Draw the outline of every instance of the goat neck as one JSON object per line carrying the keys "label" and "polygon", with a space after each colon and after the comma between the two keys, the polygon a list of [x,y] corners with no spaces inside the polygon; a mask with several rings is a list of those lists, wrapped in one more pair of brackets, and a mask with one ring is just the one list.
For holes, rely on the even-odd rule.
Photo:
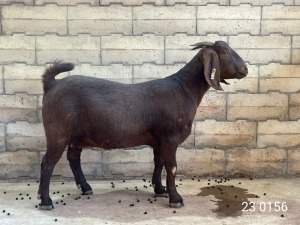
{"label": "goat neck", "polygon": [[182,88],[188,95],[194,99],[198,107],[204,95],[207,91],[209,89],[209,85],[206,81],[204,75],[204,68],[203,63],[200,62],[199,57],[197,54],[194,58],[175,74],[174,73],[174,78],[179,82]]}

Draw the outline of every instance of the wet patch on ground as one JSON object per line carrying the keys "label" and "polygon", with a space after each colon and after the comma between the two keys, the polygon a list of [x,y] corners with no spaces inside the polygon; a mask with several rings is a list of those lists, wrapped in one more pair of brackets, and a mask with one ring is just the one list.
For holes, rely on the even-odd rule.
{"label": "wet patch on ground", "polygon": [[243,188],[237,187],[233,185],[217,185],[213,186],[202,187],[201,192],[196,196],[210,196],[210,195],[214,196],[217,200],[211,200],[213,201],[217,204],[218,208],[213,210],[217,215],[219,217],[225,217],[229,216],[234,217],[242,215],[242,212],[250,208],[251,206],[249,199],[250,198],[258,198],[259,196],[257,195],[248,193],[248,190]]}

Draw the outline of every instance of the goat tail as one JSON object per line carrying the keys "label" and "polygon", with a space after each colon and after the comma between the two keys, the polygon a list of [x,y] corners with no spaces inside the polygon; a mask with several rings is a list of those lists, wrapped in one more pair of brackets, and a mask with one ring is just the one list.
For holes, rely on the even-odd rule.
{"label": "goat tail", "polygon": [[44,92],[46,92],[52,88],[54,86],[55,82],[55,76],[59,74],[60,73],[70,71],[74,68],[74,64],[70,63],[66,63],[62,61],[57,61],[59,60],[55,61],[53,65],[47,68],[42,76],[42,79]]}

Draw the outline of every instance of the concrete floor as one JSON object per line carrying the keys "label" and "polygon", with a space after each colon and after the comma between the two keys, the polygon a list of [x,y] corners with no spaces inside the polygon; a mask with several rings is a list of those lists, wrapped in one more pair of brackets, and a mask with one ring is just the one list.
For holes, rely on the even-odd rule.
{"label": "concrete floor", "polygon": [[[38,186],[36,182],[25,181],[12,183],[6,182],[0,182],[0,225],[30,225],[51,224],[70,225],[83,224],[87,225],[98,224],[206,224],[212,225],[217,224],[271,224],[300,225],[300,179],[232,179],[226,182],[217,183],[214,178],[206,179],[183,179],[177,178],[178,191],[184,199],[185,207],[178,209],[168,208],[168,198],[155,198],[149,180],[121,180],[89,181],[95,194],[89,197],[81,196],[79,190],[75,186],[74,182],[66,181],[62,185],[62,181],[52,181],[50,188],[55,209],[51,211],[46,211],[35,208],[39,202],[36,198]],[[244,210],[246,203],[251,206],[255,203],[255,207]]]}

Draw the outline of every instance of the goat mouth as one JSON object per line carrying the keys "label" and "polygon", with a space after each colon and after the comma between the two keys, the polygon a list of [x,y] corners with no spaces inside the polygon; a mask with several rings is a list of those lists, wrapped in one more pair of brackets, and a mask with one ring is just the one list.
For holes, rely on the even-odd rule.
{"label": "goat mouth", "polygon": [[247,76],[247,74],[249,73],[239,72],[237,76],[237,79],[241,79]]}

